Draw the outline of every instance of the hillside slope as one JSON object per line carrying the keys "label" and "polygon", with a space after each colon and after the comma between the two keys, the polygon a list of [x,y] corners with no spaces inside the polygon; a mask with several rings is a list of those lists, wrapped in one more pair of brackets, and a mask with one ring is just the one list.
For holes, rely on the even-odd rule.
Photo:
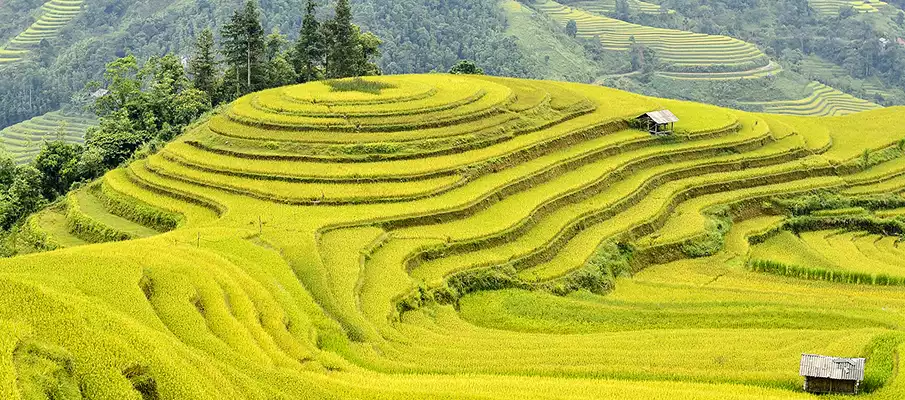
{"label": "hillside slope", "polygon": [[46,141],[62,140],[71,143],[82,144],[85,140],[86,131],[92,126],[96,125],[95,117],[79,113],[54,111],[0,130],[0,148],[8,152],[17,163],[26,163],[32,160],[41,150]]}
{"label": "hillside slope", "polygon": [[[753,271],[745,265],[749,236],[772,229],[785,218],[763,206],[776,196],[873,188],[895,194],[905,190],[905,158],[895,145],[905,138],[905,129],[886,122],[900,119],[905,109],[891,108],[832,118],[777,117],[649,97],[588,85],[488,77],[431,74],[369,78],[368,91],[343,91],[324,81],[247,95],[151,157],[116,170],[29,219],[19,238],[37,249],[59,249],[0,261],[0,334],[8,355],[0,363],[0,394],[3,398],[232,399],[366,398],[581,399],[803,399],[796,365],[802,352],[869,357],[864,390],[877,399],[901,398],[905,381],[895,374],[903,344],[903,287],[800,279]],[[658,137],[629,127],[637,114],[668,107],[680,118],[674,136]]]}

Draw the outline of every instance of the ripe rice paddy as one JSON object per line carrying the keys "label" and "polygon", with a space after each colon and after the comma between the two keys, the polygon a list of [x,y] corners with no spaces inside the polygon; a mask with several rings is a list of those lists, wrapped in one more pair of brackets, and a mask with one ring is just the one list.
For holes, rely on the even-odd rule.
{"label": "ripe rice paddy", "polygon": [[[322,81],[250,94],[181,136],[156,155],[113,171],[28,219],[20,238],[35,250],[52,250],[0,260],[0,339],[10,356],[0,362],[0,390],[4,398],[253,399],[343,398],[552,399],[814,399],[801,391],[797,360],[802,352],[868,357],[865,398],[900,399],[905,391],[898,355],[904,348],[905,287],[789,276],[753,268],[753,259],[896,277],[902,262],[895,236],[819,230],[795,236],[783,228],[790,218],[771,204],[775,199],[823,190],[859,196],[872,191],[905,192],[905,157],[859,166],[864,151],[893,153],[905,130],[895,123],[905,111],[896,107],[831,118],[766,115],[642,96],[591,85],[475,76],[432,74],[365,78],[381,88],[378,92],[340,91]],[[631,121],[643,112],[668,108],[680,118],[675,136],[659,137],[632,128]],[[894,221],[901,204],[886,210],[861,210],[882,221]],[[847,250],[861,252],[850,264],[818,265],[815,260],[835,261]],[[816,212],[836,218],[848,208]],[[795,253],[780,250],[795,241]]]}

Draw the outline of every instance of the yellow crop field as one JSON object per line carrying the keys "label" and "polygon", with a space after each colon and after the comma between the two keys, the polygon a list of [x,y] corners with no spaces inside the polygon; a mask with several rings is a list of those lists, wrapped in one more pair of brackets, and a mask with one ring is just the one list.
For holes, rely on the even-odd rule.
{"label": "yellow crop field", "polygon": [[[28,218],[17,237],[25,254],[0,261],[0,344],[8,355],[0,361],[0,398],[223,399],[818,399],[803,391],[797,365],[802,352],[867,358],[862,397],[894,400],[905,396],[900,353],[905,350],[905,253],[900,241],[905,200],[902,107],[893,107],[830,118],[751,113],[689,102],[652,98],[594,85],[465,75],[429,74],[362,78],[378,90],[355,91],[355,82],[315,82],[251,93],[180,135],[159,152],[112,171]],[[638,128],[637,116],[666,108],[679,117],[672,135],[652,135]]]}

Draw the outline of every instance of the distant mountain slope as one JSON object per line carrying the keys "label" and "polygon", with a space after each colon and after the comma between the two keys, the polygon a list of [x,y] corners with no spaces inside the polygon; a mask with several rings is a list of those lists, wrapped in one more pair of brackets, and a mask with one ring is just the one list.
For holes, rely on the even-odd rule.
{"label": "distant mountain slope", "polygon": [[79,113],[54,111],[31,119],[0,130],[0,146],[11,155],[16,163],[26,163],[35,157],[41,149],[45,141],[63,140],[72,143],[84,143],[85,134],[88,128],[96,124],[96,120],[92,117]]}
{"label": "distant mountain slope", "polygon": [[0,47],[0,65],[21,61],[28,51],[38,46],[42,40],[51,40],[57,37],[63,28],[83,10],[84,0],[50,0],[41,7],[40,16],[32,25],[9,41],[4,47]]}
{"label": "distant mountain slope", "polygon": [[[896,25],[897,5],[871,2],[879,12],[844,16],[816,11],[813,1],[756,2],[740,8],[738,1],[720,0],[632,0],[520,1],[517,9],[512,1],[460,0],[443,1],[407,0],[353,0],[356,23],[384,39],[379,64],[387,74],[444,71],[460,59],[474,59],[488,74],[600,83],[640,93],[707,102],[731,107],[746,107],[759,102],[800,100],[810,95],[808,85],[816,81],[880,105],[905,104],[905,75],[894,67],[905,62],[905,47],[895,45],[897,37],[905,37],[905,29]],[[0,9],[0,17],[11,17],[9,26],[0,27],[4,47],[0,48],[0,69],[6,79],[0,80],[0,128],[61,108],[86,82],[100,78],[105,63],[131,52],[142,58],[167,52],[187,57],[196,34],[208,26],[218,30],[242,0],[50,0],[46,5],[30,0],[13,0]],[[261,2],[266,31],[277,28],[291,39],[297,36],[303,8],[303,0],[270,0]],[[640,73],[632,63],[632,41],[655,52],[657,66],[652,76]],[[837,68],[828,78],[809,71],[803,60],[816,57]],[[578,24],[578,38],[568,37],[563,30],[570,19]],[[331,14],[332,1],[322,1],[320,14]]]}
{"label": "distant mountain slope", "polygon": [[[105,63],[130,52],[142,58],[169,52],[184,56],[190,54],[195,35],[208,26],[217,31],[245,0],[88,0],[52,0],[45,6],[46,10],[30,28],[26,24],[10,35],[10,43],[0,50],[0,70],[11,79],[0,81],[0,128],[57,109],[89,81],[100,78]],[[481,0],[454,0],[439,2],[427,2],[420,0],[352,0],[355,22],[385,40],[379,64],[386,73],[445,71],[462,58],[476,60],[489,74],[528,77],[540,68],[533,59],[520,52],[512,37],[505,34],[506,18],[498,3]],[[305,0],[270,0],[261,2],[265,30],[277,29],[292,39],[298,36]],[[20,61],[29,53],[19,49],[32,50],[43,38],[47,48],[29,56],[29,61]],[[325,16],[332,14],[333,1],[321,1],[319,12]],[[46,105],[27,101],[30,93],[41,96]],[[31,9],[17,13],[38,13],[40,4]]]}
{"label": "distant mountain slope", "polygon": [[[772,66],[768,57],[755,46],[737,39],[724,36],[700,34],[684,31],[651,27],[625,22],[617,19],[579,9],[583,3],[578,3],[574,8],[549,0],[533,5],[538,9],[548,14],[564,27],[570,20],[577,23],[579,36],[599,40],[607,50],[627,51],[635,43],[648,47],[655,51],[660,65],[658,69],[666,72],[683,73],[704,78],[711,73],[734,73],[737,78],[750,74],[763,73],[765,68]],[[778,68],[771,71],[778,72]]]}

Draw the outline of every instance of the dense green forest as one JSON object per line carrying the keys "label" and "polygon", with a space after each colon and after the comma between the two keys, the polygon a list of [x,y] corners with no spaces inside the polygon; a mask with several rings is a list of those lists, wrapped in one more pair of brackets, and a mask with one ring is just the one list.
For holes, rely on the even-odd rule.
{"label": "dense green forest", "polygon": [[[839,65],[854,78],[879,77],[891,87],[905,89],[905,47],[896,41],[905,36],[905,14],[899,9],[896,17],[886,18],[878,13],[858,13],[844,9],[835,15],[824,15],[815,11],[806,0],[777,1],[759,0],[713,0],[704,2],[697,0],[665,0],[661,3],[670,9],[676,10],[676,14],[656,15],[630,13],[624,16],[626,20],[643,24],[717,35],[726,35],[759,45],[765,53],[797,73],[803,73],[801,62],[808,55],[815,55]],[[883,103],[901,104],[905,98],[877,98],[844,81],[826,82],[846,92]],[[899,8],[905,3],[893,1]]]}
{"label": "dense green forest", "polygon": [[[0,128],[58,108],[66,102],[84,103],[87,94],[83,89],[87,82],[100,79],[106,63],[130,53],[143,60],[155,55],[173,53],[180,57],[187,57],[196,38],[205,28],[211,28],[219,37],[219,28],[228,23],[231,13],[242,4],[234,0],[199,0],[188,2],[165,0],[142,2],[131,0],[98,0],[85,3],[83,12],[66,27],[58,39],[45,42],[24,61],[3,69],[7,78],[0,82]],[[350,2],[356,24],[384,39],[378,64],[386,73],[445,71],[461,59],[474,59],[491,74],[525,77],[536,76],[528,66],[532,63],[519,50],[513,38],[505,34],[505,16],[494,2],[479,0],[456,0],[444,2],[365,0]],[[301,27],[306,4],[304,0],[261,0],[262,25],[265,32],[280,31],[289,40],[295,40]],[[15,28],[0,30],[1,44],[29,25],[24,21]],[[323,18],[333,15],[333,2],[319,1],[318,15]],[[1,12],[13,11],[14,2],[0,7]],[[22,5],[15,10],[24,10],[29,7]],[[23,11],[14,11],[13,15],[21,15]]]}
{"label": "dense green forest", "polygon": [[[627,6],[627,0],[616,0],[617,9],[608,16],[643,25],[730,36],[754,44],[784,68],[782,75],[747,81],[680,81],[656,76],[656,53],[640,45],[628,52],[607,50],[594,40],[577,36],[534,9],[536,0],[519,0],[525,8],[513,8],[514,1],[461,0],[441,1],[405,0],[352,0],[351,5],[356,24],[382,39],[376,64],[387,74],[444,71],[463,58],[475,60],[488,74],[599,83],[645,94],[702,101],[743,108],[742,102],[805,98],[805,84],[816,80],[847,93],[882,105],[905,104],[905,75],[901,66],[905,58],[905,48],[896,41],[905,35],[904,17],[889,13],[902,2],[892,1],[884,13],[860,14],[843,10],[834,14],[817,13],[807,0],[662,0],[653,2],[670,13],[644,13]],[[81,13],[53,39],[40,42],[23,61],[2,68],[7,79],[0,81],[0,128],[70,104],[79,107],[89,102],[85,83],[100,79],[106,63],[130,53],[142,60],[169,52],[186,61],[199,34],[209,27],[218,41],[221,27],[228,23],[232,12],[242,5],[236,0],[172,1],[101,0],[84,2]],[[266,33],[279,32],[288,42],[297,39],[307,4],[304,0],[269,0],[260,2],[262,27]],[[13,22],[0,27],[0,43],[7,41],[33,21],[38,2],[12,0],[0,7],[0,18]],[[814,59],[839,69],[832,75],[815,74],[808,66]],[[333,2],[320,1],[316,10],[320,19],[333,15]],[[639,64],[639,56],[652,62]],[[587,3],[564,1],[566,5]]]}

